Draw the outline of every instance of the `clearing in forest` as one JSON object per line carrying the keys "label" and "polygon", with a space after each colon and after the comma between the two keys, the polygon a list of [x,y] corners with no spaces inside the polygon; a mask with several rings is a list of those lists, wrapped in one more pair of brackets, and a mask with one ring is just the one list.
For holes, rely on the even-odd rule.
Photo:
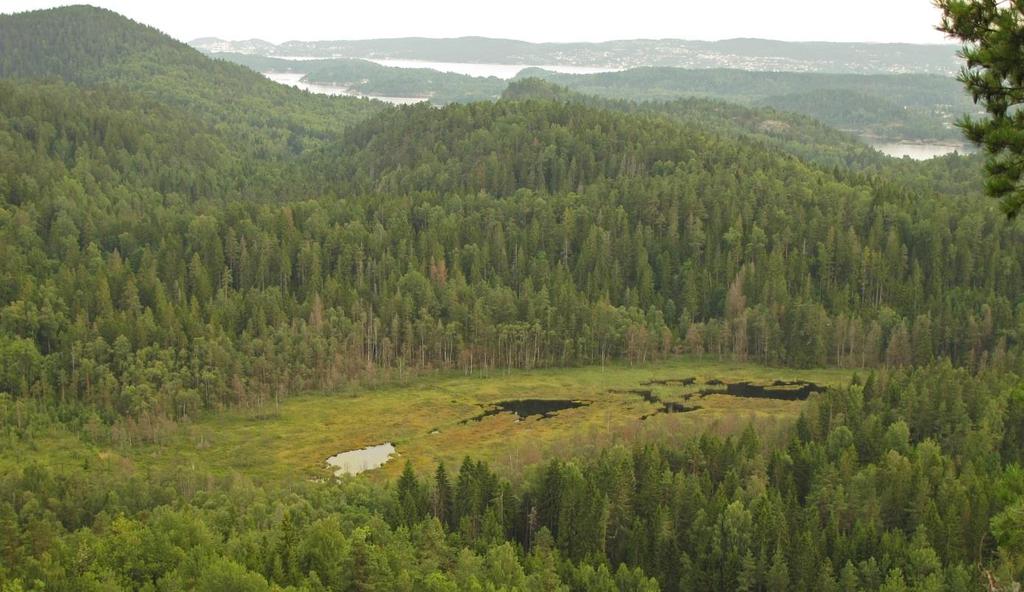
{"label": "clearing in forest", "polygon": [[258,414],[239,410],[210,415],[180,429],[161,446],[147,446],[127,453],[135,463],[159,464],[168,462],[218,473],[240,472],[257,480],[329,477],[332,472],[325,460],[342,452],[391,443],[397,452],[383,467],[366,473],[376,478],[396,475],[409,458],[419,471],[431,471],[439,460],[454,468],[467,455],[490,462],[497,470],[513,475],[530,465],[554,456],[565,457],[587,453],[615,443],[680,439],[698,435],[709,429],[722,433],[743,429],[750,421],[767,434],[786,427],[797,416],[804,400],[815,392],[850,381],[854,371],[835,369],[793,370],[747,364],[677,358],[641,366],[613,366],[490,373],[489,377],[442,374],[414,379],[405,384],[357,388],[333,394],[307,394],[286,399],[275,412],[271,407]]}

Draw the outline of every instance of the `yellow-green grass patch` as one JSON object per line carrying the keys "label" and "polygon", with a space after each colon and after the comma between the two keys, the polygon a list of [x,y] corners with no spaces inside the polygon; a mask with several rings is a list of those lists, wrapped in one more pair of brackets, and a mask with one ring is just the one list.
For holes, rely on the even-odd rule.
{"label": "yellow-green grass patch", "polygon": [[[327,394],[307,394],[293,397],[259,412],[236,410],[210,415],[179,429],[166,443],[133,449],[131,456],[140,463],[179,463],[218,473],[242,472],[260,481],[328,477],[327,457],[341,452],[392,441],[398,456],[379,470],[368,473],[374,477],[394,476],[409,459],[419,471],[431,471],[439,460],[455,466],[467,455],[490,462],[499,470],[510,474],[553,455],[582,454],[613,443],[694,435],[723,422],[738,429],[751,421],[772,423],[791,420],[798,414],[803,402],[698,394],[707,381],[770,383],[775,380],[803,380],[826,386],[849,382],[853,371],[832,369],[798,370],[771,368],[750,364],[677,358],[641,366],[613,366],[490,373],[489,377],[444,374],[415,379],[411,383]],[[586,406],[560,411],[545,419],[533,416],[518,422],[511,412],[473,420],[493,403],[523,399],[558,399],[588,402]],[[682,401],[701,409],[686,413],[654,414],[661,406],[644,400],[635,389],[651,390],[661,401]],[[641,386],[649,380],[697,378],[694,386],[668,385]]]}

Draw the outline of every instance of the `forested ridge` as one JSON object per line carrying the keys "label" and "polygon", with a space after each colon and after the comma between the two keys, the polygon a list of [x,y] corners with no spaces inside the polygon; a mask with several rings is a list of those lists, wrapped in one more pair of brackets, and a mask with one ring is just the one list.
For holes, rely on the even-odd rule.
{"label": "forested ridge", "polygon": [[20,461],[0,478],[0,590],[200,589],[413,590],[975,590],[987,572],[1004,582],[1022,579],[1024,412],[1018,380],[1023,326],[1021,230],[980,194],[979,160],[954,156],[925,163],[890,160],[810,119],[700,99],[639,104],[580,96],[539,81],[516,82],[498,102],[394,108],[357,99],[319,97],[278,86],[243,68],[209,59],[154,31],[97,8],[74,7],[0,17],[0,379],[0,432],[13,449],[39,451],[61,433],[87,447],[152,444],[160,430],[232,406],[260,412],[287,395],[446,369],[466,373],[587,364],[638,364],[679,353],[786,367],[837,366],[859,370],[855,384],[813,398],[790,434],[763,442],[755,425],[732,437],[705,436],[684,446],[621,446],[585,460],[556,461],[512,482],[476,460],[427,477],[409,470],[391,487],[364,482],[273,484],[196,473],[157,474],[84,455],[81,467]]}
{"label": "forested ridge", "polygon": [[957,117],[975,110],[967,94],[956,80],[947,76],[919,74],[830,74],[811,72],[755,72],[733,69],[647,68],[589,74],[564,74],[532,67],[519,73],[518,78],[533,77],[542,78],[582,93],[640,101],[665,100],[688,96],[717,98],[751,106],[764,106],[811,116],[833,127],[855,131],[860,134],[904,140],[925,139],[962,140],[958,129],[951,125]]}

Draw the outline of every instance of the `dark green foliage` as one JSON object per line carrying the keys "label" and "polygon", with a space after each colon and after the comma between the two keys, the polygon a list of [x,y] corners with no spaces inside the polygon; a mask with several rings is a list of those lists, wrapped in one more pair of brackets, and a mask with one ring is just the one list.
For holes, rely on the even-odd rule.
{"label": "dark green foliage", "polygon": [[520,78],[510,83],[502,97],[508,100],[538,99],[566,101],[602,109],[634,113],[652,113],[715,131],[722,136],[733,136],[745,142],[754,140],[846,177],[850,175],[879,174],[947,195],[960,196],[979,192],[981,165],[975,159],[952,156],[921,162],[905,162],[886,157],[872,149],[850,133],[839,131],[807,116],[770,108],[745,106],[709,98],[678,98],[673,100],[636,102],[585,95],[537,78]]}
{"label": "dark green foliage", "polygon": [[[407,461],[402,474],[397,483],[397,494],[399,509],[399,522],[407,526],[411,526],[423,520],[428,513],[426,492],[419,482],[413,470],[411,461]],[[443,481],[439,486],[444,487]]]}
{"label": "dark green foliage", "polygon": [[959,78],[975,101],[987,110],[988,119],[963,118],[959,125],[969,139],[985,148],[988,155],[986,166],[988,177],[986,188],[989,195],[1001,199],[1004,212],[1013,219],[1024,206],[1024,191],[1019,184],[1024,173],[1024,112],[1020,107],[1024,100],[1024,53],[1021,42],[1024,29],[1022,18],[1024,7],[1019,1],[1002,2],[997,0],[939,0],[935,3],[944,11],[941,30],[961,40],[965,44],[961,54],[967,63]]}

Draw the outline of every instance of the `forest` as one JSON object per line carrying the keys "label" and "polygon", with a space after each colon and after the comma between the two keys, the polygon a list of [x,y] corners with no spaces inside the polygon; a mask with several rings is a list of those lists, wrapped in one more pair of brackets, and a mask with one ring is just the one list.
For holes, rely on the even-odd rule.
{"label": "forest", "polygon": [[[102,9],[70,7],[0,17],[0,435],[10,448],[46,452],[58,433],[71,433],[84,454],[74,466],[16,459],[0,473],[0,590],[745,590],[978,590],[985,577],[1007,583],[1024,578],[1024,441],[1022,232],[982,192],[980,159],[955,155],[923,163],[890,159],[806,116],[700,97],[638,103],[587,96],[536,78],[514,82],[496,102],[394,108],[372,100],[319,96],[278,85],[241,66],[210,58],[154,30]],[[749,362],[780,368],[840,367],[857,374],[851,383],[811,398],[790,430],[770,438],[754,423],[730,435],[706,434],[684,444],[620,444],[591,457],[551,460],[514,479],[474,458],[424,475],[409,467],[395,483],[356,479],[282,483],[101,462],[90,439],[97,426],[129,431],[157,423],[187,426],[206,415],[241,407],[271,413],[268,403],[294,395],[445,373],[512,372],[537,368],[646,363],[675,356]]]}

